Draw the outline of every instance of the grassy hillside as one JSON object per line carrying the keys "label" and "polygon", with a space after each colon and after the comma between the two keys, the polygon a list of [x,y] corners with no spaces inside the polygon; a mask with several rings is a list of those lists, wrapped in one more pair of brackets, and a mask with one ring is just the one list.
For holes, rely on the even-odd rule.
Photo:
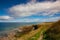
{"label": "grassy hillside", "polygon": [[[42,33],[48,29],[48,27],[49,29],[52,24],[53,23],[48,22],[46,23],[37,24],[37,28],[38,27],[35,31],[35,29],[33,29],[29,32],[25,34],[20,37],[16,37],[18,38],[14,40],[38,40],[38,39]],[[33,27],[33,26],[32,25],[32,27]]]}
{"label": "grassy hillside", "polygon": [[49,22],[48,24],[48,22],[46,23],[39,24],[41,25],[39,31],[34,35],[30,38],[27,40],[38,40],[43,33],[45,31],[49,28],[51,28],[49,27],[53,24]]}
{"label": "grassy hillside", "polygon": [[60,21],[56,22],[45,22],[40,24],[28,26],[21,27],[16,30],[13,31],[9,33],[7,37],[4,37],[0,38],[0,40],[60,40]]}
{"label": "grassy hillside", "polygon": [[59,21],[55,23],[48,29],[48,30],[43,33],[44,37],[43,36],[43,40],[60,40],[60,21]]}

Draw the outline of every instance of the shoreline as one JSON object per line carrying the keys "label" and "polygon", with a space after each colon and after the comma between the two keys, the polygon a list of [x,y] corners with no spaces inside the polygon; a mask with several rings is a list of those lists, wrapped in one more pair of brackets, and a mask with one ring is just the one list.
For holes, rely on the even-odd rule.
{"label": "shoreline", "polygon": [[20,28],[21,27],[27,26],[36,25],[40,24],[42,23],[37,23],[35,24],[23,25],[20,26],[9,30],[3,31],[0,32],[1,33],[7,33],[11,31],[13,31]]}
{"label": "shoreline", "polygon": [[[12,34],[16,34],[16,31],[19,31],[20,32],[21,31],[21,33],[25,30],[26,31],[26,28],[30,30],[33,29],[33,25],[39,25],[43,23],[36,23],[36,24],[23,25],[18,27],[11,30],[5,31],[4,32],[0,32],[0,35],[1,35],[0,37],[2,36],[3,38],[6,33],[6,35],[12,35]],[[30,27],[31,29],[29,29]],[[29,31],[27,30],[27,31]],[[1,35],[1,34],[3,34]],[[32,28],[31,27],[32,27]],[[3,35],[3,36],[2,36]]]}
{"label": "shoreline", "polygon": [[26,25],[20,26],[11,30],[5,31],[0,32],[0,38],[2,35],[1,34],[5,35],[3,34],[5,34],[9,35],[8,34],[12,33],[16,30],[21,30],[18,28],[30,27],[28,26],[36,25],[34,24],[29,24],[31,25]]}

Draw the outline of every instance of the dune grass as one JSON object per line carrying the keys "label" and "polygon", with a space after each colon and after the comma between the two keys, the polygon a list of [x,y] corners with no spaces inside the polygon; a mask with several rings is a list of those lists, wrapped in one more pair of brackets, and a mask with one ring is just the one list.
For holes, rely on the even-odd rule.
{"label": "dune grass", "polygon": [[44,35],[43,40],[60,40],[60,19],[59,21],[55,23],[50,27],[52,28],[50,28],[46,31],[45,31],[43,35]]}
{"label": "dune grass", "polygon": [[[16,31],[16,35],[14,37],[15,39],[13,40],[39,40],[40,37],[41,39],[41,33],[43,35],[43,39],[41,40],[52,40],[53,37],[55,39],[53,40],[57,39],[55,40],[60,40],[60,21],[56,22],[57,23],[53,22],[55,23],[52,22],[48,22],[50,23],[46,22],[41,24],[37,24],[39,28],[35,30],[33,28],[33,31],[31,26],[31,28],[30,27],[26,28],[24,26],[23,31],[22,33],[24,34],[20,34],[19,30],[17,33]],[[32,30],[28,30],[30,29],[31,29]],[[53,30],[52,31],[52,29],[53,29]],[[28,33],[25,33],[26,32]],[[52,37],[52,35],[53,35],[53,36]],[[12,39],[13,39],[13,38],[12,37]]]}
{"label": "dune grass", "polygon": [[40,32],[39,32],[35,35],[33,35],[35,36],[29,39],[30,40],[37,40],[39,38],[40,34]]}
{"label": "dune grass", "polygon": [[38,24],[39,28],[35,30],[31,30],[31,31],[21,36],[22,37],[18,36],[21,34],[17,35],[18,37],[14,40],[38,40],[39,39],[41,34],[46,30],[48,29],[51,24],[52,23],[44,23],[40,25],[39,26]]}
{"label": "dune grass", "polygon": [[44,32],[49,28],[50,24],[46,25],[42,25],[41,27],[43,27],[39,29],[39,33],[38,31],[35,35],[28,39],[29,40],[38,40],[39,39],[41,34],[43,34],[43,32]]}

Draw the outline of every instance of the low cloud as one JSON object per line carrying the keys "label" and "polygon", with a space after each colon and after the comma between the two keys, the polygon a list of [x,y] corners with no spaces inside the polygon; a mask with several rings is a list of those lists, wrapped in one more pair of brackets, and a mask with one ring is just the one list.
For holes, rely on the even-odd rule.
{"label": "low cloud", "polygon": [[60,20],[60,17],[51,17],[47,18],[43,18],[45,19],[41,18],[24,18],[17,21],[19,22],[52,22]]}
{"label": "low cloud", "polygon": [[34,19],[30,18],[23,18],[25,19],[20,19],[19,23],[20,22],[39,22],[41,20],[38,18],[32,18]]}
{"label": "low cloud", "polygon": [[26,19],[27,22],[52,22],[60,20],[60,17],[54,17],[50,18],[46,18],[42,19],[43,18],[39,19],[40,18],[32,19],[33,20],[29,19],[28,20]]}
{"label": "low cloud", "polygon": [[[42,2],[30,3],[17,5],[12,7],[8,9],[10,11],[8,11],[12,16],[17,17],[24,17],[28,16],[37,15],[48,16],[52,16],[59,13],[57,12],[60,12],[60,1],[58,0],[54,2]],[[34,1],[35,0],[33,0],[33,1]]]}
{"label": "low cloud", "polygon": [[13,19],[13,17],[7,16],[0,16],[0,20],[9,20]]}
{"label": "low cloud", "polygon": [[4,16],[1,17],[0,15],[0,22],[52,22],[60,20],[60,17],[55,17],[43,18],[45,19],[41,18],[21,18],[18,20],[12,20],[12,17]]}
{"label": "low cloud", "polygon": [[52,18],[47,18],[42,20],[42,22],[52,22],[60,20],[60,17],[50,17]]}

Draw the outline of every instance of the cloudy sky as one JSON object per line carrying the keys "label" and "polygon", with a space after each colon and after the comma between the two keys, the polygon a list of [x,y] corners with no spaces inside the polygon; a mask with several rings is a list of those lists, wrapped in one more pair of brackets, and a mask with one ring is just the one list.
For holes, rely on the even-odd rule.
{"label": "cloudy sky", "polygon": [[0,22],[48,22],[60,20],[60,0],[0,0]]}

